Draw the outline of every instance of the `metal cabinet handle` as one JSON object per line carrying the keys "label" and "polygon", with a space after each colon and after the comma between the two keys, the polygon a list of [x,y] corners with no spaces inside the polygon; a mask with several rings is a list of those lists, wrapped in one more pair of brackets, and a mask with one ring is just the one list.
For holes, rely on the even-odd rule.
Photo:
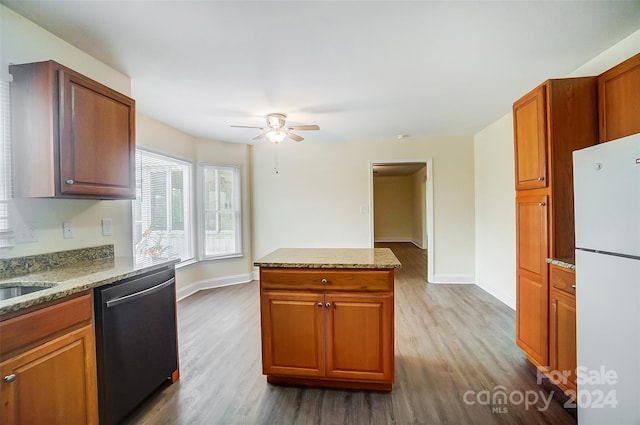
{"label": "metal cabinet handle", "polygon": [[331,307],[331,303],[327,302],[325,305],[326,308],[330,308]]}
{"label": "metal cabinet handle", "polygon": [[541,176],[536,179],[539,181],[543,181],[546,179],[542,176]]}
{"label": "metal cabinet handle", "polygon": [[324,306],[323,305],[323,303],[322,302],[318,302],[317,306],[320,307]]}
{"label": "metal cabinet handle", "polygon": [[12,374],[8,375],[3,378],[4,382],[5,382],[9,383],[14,381],[16,379],[16,375],[15,374]]}
{"label": "metal cabinet handle", "polygon": [[572,284],[574,285],[571,285],[572,289],[576,289],[576,284]]}
{"label": "metal cabinet handle", "polygon": [[328,282],[329,281],[325,278],[323,278],[322,280],[321,278],[321,283],[323,284],[327,284]]}
{"label": "metal cabinet handle", "polygon": [[68,179],[67,181],[66,179],[66,184],[70,185],[74,184],[74,180],[70,179]]}
{"label": "metal cabinet handle", "polygon": [[546,204],[545,202],[541,202],[537,204],[539,205],[537,206],[542,207],[546,205]]}

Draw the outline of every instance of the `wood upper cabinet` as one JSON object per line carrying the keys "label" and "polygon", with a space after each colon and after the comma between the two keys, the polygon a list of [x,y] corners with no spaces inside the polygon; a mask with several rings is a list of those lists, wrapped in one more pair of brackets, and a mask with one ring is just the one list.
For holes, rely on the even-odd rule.
{"label": "wood upper cabinet", "polygon": [[600,128],[599,137],[600,143],[616,139],[640,132],[640,53],[639,53],[598,76],[598,86],[599,118]]}
{"label": "wood upper cabinet", "polygon": [[575,284],[575,272],[552,265],[550,265],[550,282],[551,286],[550,297],[550,368],[552,372],[551,376],[558,386],[575,399],[577,394],[576,373],[577,361],[576,352],[576,313],[575,288],[571,287]]}
{"label": "wood upper cabinet", "polygon": [[548,197],[544,195],[531,195],[526,191],[518,192],[516,200],[517,249],[516,292],[516,342],[527,354],[532,361],[539,366],[548,366],[548,291],[546,259],[548,255],[547,233],[548,229],[547,222]]}
{"label": "wood upper cabinet", "polygon": [[2,361],[0,365],[0,376],[4,377],[0,384],[0,422],[5,425],[24,424],[49,424],[72,425],[97,424],[97,403],[95,350],[91,294],[70,300],[0,322]]}
{"label": "wood upper cabinet", "polygon": [[263,371],[269,382],[350,388],[390,390],[394,377],[393,270],[355,270],[281,269],[261,268],[261,314]]}
{"label": "wood upper cabinet", "polygon": [[546,112],[546,85],[538,87],[513,104],[514,125],[515,159],[516,190],[529,189],[545,187],[547,183],[547,135]]}
{"label": "wood upper cabinet", "polygon": [[130,98],[53,61],[18,65],[11,65],[9,69],[14,78],[11,84],[12,133],[12,159],[16,197],[58,197],[104,199],[135,199],[135,101]]}

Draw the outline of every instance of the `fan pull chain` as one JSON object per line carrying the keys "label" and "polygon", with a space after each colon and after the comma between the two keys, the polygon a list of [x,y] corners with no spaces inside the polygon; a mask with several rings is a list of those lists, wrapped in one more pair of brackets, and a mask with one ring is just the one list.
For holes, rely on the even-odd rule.
{"label": "fan pull chain", "polygon": [[278,144],[273,144],[275,145],[274,162],[274,166],[275,174],[279,174],[278,165]]}

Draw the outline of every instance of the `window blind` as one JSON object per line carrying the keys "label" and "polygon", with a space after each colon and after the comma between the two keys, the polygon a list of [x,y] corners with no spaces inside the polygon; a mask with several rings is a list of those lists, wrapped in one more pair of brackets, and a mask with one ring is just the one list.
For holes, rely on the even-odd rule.
{"label": "window blind", "polygon": [[142,149],[136,149],[136,197],[133,210],[133,233],[134,253],[138,262],[144,262],[156,259],[180,258],[182,262],[193,259],[194,255],[191,216],[191,186],[192,164],[186,161]]}

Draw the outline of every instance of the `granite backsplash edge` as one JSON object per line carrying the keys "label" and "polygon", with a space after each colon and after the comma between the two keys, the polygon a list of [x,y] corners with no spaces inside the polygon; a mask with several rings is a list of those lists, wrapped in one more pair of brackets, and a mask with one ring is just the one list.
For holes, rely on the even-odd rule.
{"label": "granite backsplash edge", "polygon": [[25,275],[31,273],[37,273],[59,268],[66,267],[89,261],[114,257],[114,244],[108,244],[99,246],[47,253],[21,257],[9,258],[0,259],[0,280]]}

